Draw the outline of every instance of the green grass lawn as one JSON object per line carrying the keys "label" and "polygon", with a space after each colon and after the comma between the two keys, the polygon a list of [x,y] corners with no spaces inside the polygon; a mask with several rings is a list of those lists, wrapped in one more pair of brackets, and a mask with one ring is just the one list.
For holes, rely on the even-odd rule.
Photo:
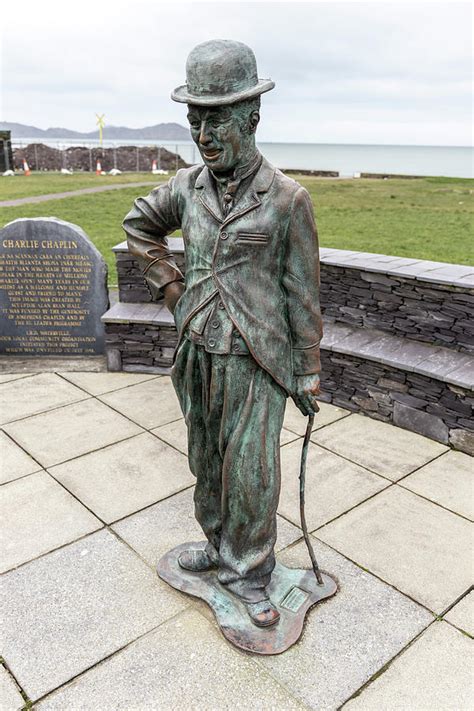
{"label": "green grass lawn", "polygon": [[148,181],[153,184],[163,179],[159,176],[155,176],[151,173],[127,173],[117,176],[104,175],[98,176],[93,173],[76,173],[72,175],[63,175],[57,172],[33,172],[29,177],[19,173],[13,177],[0,178],[0,201],[40,195],[64,192],[105,185],[110,185]]}
{"label": "green grass lawn", "polygon": [[[433,178],[380,180],[376,179],[336,180],[295,176],[309,191],[314,203],[320,236],[321,246],[464,264],[474,264],[473,216],[474,181],[465,179]],[[108,261],[111,285],[116,283],[115,265],[111,248],[125,238],[120,224],[136,197],[149,191],[145,186],[64,199],[12,208],[0,208],[1,225],[20,217],[54,216],[81,225]],[[150,177],[150,184],[157,184],[157,177],[150,174],[128,174],[118,178],[124,182],[136,181]],[[42,193],[54,192],[51,187],[61,176],[30,176],[41,181],[45,177]],[[84,187],[93,184],[104,184],[98,176],[68,176],[89,181]],[[33,188],[42,187],[38,182]],[[110,178],[112,184],[118,180]],[[17,178],[25,181],[29,178]]]}

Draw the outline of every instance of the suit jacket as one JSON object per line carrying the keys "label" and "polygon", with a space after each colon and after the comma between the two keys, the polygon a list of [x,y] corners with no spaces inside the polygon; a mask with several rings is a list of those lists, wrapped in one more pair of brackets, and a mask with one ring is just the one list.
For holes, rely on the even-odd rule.
{"label": "suit jacket", "polygon": [[146,198],[138,198],[123,223],[131,253],[137,258],[153,294],[157,298],[165,284],[183,277],[169,251],[166,235],[181,227],[185,246],[185,291],[176,305],[174,316],[180,339],[191,318],[218,293],[231,319],[244,338],[253,357],[291,395],[294,391],[294,376],[320,372],[319,344],[323,333],[319,299],[319,261],[317,235],[311,200],[306,190],[264,160],[246,190],[225,218],[222,213],[213,179],[207,167],[199,166],[181,170],[166,184],[155,189]]}

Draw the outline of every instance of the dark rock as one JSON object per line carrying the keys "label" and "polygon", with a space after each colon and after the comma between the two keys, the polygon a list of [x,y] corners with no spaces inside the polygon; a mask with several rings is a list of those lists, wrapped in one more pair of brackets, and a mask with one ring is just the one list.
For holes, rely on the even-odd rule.
{"label": "dark rock", "polygon": [[107,348],[106,353],[107,367],[108,371],[113,372],[118,372],[122,371],[122,359],[120,350],[115,348]]}
{"label": "dark rock", "polygon": [[422,409],[429,404],[427,400],[415,397],[407,393],[402,393],[394,392],[392,395],[393,400],[399,403],[402,403],[411,407],[418,409]]}
{"label": "dark rock", "polygon": [[393,278],[389,277],[384,274],[375,272],[360,272],[361,279],[365,281],[374,283],[378,284],[382,284],[386,286],[397,286],[401,283]]}
{"label": "dark rock", "polygon": [[365,411],[377,411],[377,403],[373,399],[360,397],[356,394],[351,400],[358,405]]}
{"label": "dark rock", "polygon": [[457,422],[461,426],[469,430],[473,430],[474,432],[474,418],[467,419],[461,418],[459,418]]}
{"label": "dark rock", "polygon": [[463,429],[451,429],[449,432],[449,443],[456,449],[466,453],[474,457],[474,432],[467,431]]}
{"label": "dark rock", "polygon": [[408,391],[408,386],[406,383],[400,382],[394,379],[382,377],[377,381],[377,385],[382,389],[385,389],[391,391],[395,391],[405,393]]}
{"label": "dark rock", "polygon": [[415,432],[440,442],[444,444],[448,444],[449,434],[448,428],[441,418],[426,412],[415,409],[397,401],[394,406],[393,420],[396,425]]}

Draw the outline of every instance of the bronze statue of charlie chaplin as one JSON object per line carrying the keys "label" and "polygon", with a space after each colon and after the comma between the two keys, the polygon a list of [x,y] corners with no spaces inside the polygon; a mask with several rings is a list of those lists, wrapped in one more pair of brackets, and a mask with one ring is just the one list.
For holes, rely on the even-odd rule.
{"label": "bronze statue of charlie chaplin", "polygon": [[[237,598],[253,624],[260,628],[278,626],[280,600],[270,599],[271,578],[275,565],[276,515],[280,489],[279,440],[287,397],[291,396],[304,414],[314,414],[319,387],[321,322],[319,298],[319,266],[317,236],[311,201],[305,189],[268,163],[256,148],[255,135],[260,116],[260,95],[274,88],[274,82],[258,78],[255,56],[250,48],[238,41],[212,40],[196,46],[187,58],[187,82],[173,91],[171,99],[188,105],[189,128],[205,164],[181,170],[168,183],[153,190],[146,198],[138,198],[124,222],[130,251],[137,258],[155,299],[162,296],[174,316],[179,337],[171,376],[188,428],[189,465],[196,478],[195,515],[207,538],[206,546],[181,546],[173,576],[188,575],[188,581],[207,580]],[[185,279],[170,254],[166,236],[181,227],[185,246]]]}

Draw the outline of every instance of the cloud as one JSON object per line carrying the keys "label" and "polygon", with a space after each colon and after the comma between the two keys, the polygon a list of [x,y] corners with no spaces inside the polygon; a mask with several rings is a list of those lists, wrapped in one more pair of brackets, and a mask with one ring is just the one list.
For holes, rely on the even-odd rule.
{"label": "cloud", "polygon": [[256,51],[260,76],[274,78],[277,89],[264,96],[260,139],[309,142],[359,142],[467,144],[470,138],[470,3],[280,2],[180,2],[85,0],[71,12],[69,5],[54,0],[26,1],[19,27],[17,7],[9,3],[4,26],[12,28],[3,39],[3,119],[47,127],[54,124],[82,130],[93,130],[96,111],[104,112],[109,123],[139,127],[165,121],[185,122],[185,108],[168,100],[171,88],[183,82],[186,57],[193,45],[213,37],[240,39]]}

